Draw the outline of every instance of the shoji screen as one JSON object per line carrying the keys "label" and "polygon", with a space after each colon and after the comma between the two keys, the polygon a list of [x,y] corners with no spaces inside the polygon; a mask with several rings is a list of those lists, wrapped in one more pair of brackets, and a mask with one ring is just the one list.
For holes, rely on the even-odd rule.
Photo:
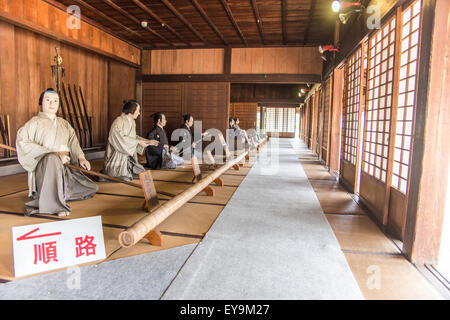
{"label": "shoji screen", "polygon": [[416,88],[417,88],[416,77],[418,60],[421,5],[421,0],[414,2],[411,6],[404,10],[402,15],[401,46],[399,86],[399,91],[397,113],[397,119],[395,140],[394,157],[392,179],[392,186],[406,195],[408,188],[409,165],[411,150],[411,139],[413,131],[413,118],[415,106]]}
{"label": "shoji screen", "polygon": [[266,119],[265,126],[266,132],[278,132],[280,135],[280,137],[291,137],[295,136],[296,124],[296,108],[268,107],[267,106],[265,114]]}
{"label": "shoji screen", "polygon": [[345,71],[344,100],[343,121],[343,159],[349,162],[356,167],[357,151],[358,133],[359,113],[361,80],[361,64],[362,60],[361,53],[361,48],[359,48],[349,59],[346,66]]}
{"label": "shoji screen", "polygon": [[389,149],[390,124],[392,105],[395,47],[395,32],[396,20],[394,18],[368,40],[368,69],[365,126],[363,161],[362,170],[371,176],[385,183],[386,179],[388,163]]}

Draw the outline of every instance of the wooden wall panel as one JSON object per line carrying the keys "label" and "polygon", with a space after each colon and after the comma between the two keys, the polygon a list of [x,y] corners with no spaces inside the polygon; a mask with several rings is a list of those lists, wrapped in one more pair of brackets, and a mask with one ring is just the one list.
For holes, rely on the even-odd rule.
{"label": "wooden wall panel", "polygon": [[349,162],[343,159],[342,158],[341,165],[341,170],[340,172],[341,176],[341,180],[343,180],[344,184],[346,184],[350,191],[353,191],[354,187],[355,179],[355,166]]}
{"label": "wooden wall panel", "polygon": [[[11,120],[12,141],[14,145],[17,130],[27,121],[39,111],[38,100],[40,93],[47,88],[56,86],[51,74],[51,67],[55,53],[55,47],[59,47],[65,69],[64,83],[81,86],[85,100],[88,114],[92,116],[94,144],[103,146],[106,141],[109,128],[109,120],[117,114],[115,110],[109,116],[108,93],[108,58],[81,49],[76,47],[70,46],[4,22],[0,21],[0,113],[10,114]],[[134,98],[131,94],[134,90],[134,75],[135,69],[115,61],[114,66],[122,66],[119,72],[112,75],[112,80],[114,91],[110,98],[112,102],[119,105],[123,99],[114,97],[121,94],[129,98]],[[122,82],[127,81],[126,85]]]}
{"label": "wooden wall panel", "polygon": [[81,26],[80,30],[69,30],[67,27],[67,20],[69,16],[66,12],[47,3],[41,0],[0,0],[0,19],[21,27],[65,43],[87,48],[94,51],[138,65],[140,64],[140,49],[125,42],[83,21],[80,22]]}
{"label": "wooden wall panel", "polygon": [[383,218],[383,214],[385,199],[385,184],[364,172],[361,172],[360,181],[360,189],[359,196],[367,201],[364,203],[369,206],[372,212],[378,221],[382,224]]}
{"label": "wooden wall panel", "polygon": [[185,88],[184,95],[183,114],[189,113],[193,115],[194,119],[202,121],[202,130],[204,131],[211,128],[219,129],[224,135],[228,124],[230,93],[230,84],[221,82],[217,83],[211,82],[213,83],[185,83],[184,90]]}
{"label": "wooden wall panel", "polygon": [[398,190],[394,188],[390,188],[391,193],[389,199],[389,217],[387,227],[389,233],[398,239],[403,240],[404,238],[405,227],[406,219],[406,210],[407,200],[405,195]]}
{"label": "wooden wall panel", "polygon": [[154,125],[153,122],[152,115],[157,112],[163,112],[167,118],[166,130],[169,135],[174,129],[179,127],[182,123],[182,112],[184,83],[143,83],[142,122],[142,134],[146,137]]}
{"label": "wooden wall panel", "polygon": [[231,60],[231,73],[236,74],[259,74],[263,73],[288,74],[322,74],[322,65],[323,61],[316,47],[287,47],[283,48],[233,48]]}
{"label": "wooden wall panel", "polygon": [[178,128],[182,125],[182,115],[189,113],[193,115],[195,121],[202,120],[202,130],[204,131],[210,128],[216,128],[220,130],[224,133],[227,127],[229,107],[229,83],[143,83],[143,114],[142,112],[143,134],[146,136],[153,127],[153,122],[151,115],[157,112],[162,112],[166,115],[167,121],[166,129],[169,139],[172,131]]}
{"label": "wooden wall panel", "polygon": [[147,50],[143,51],[143,74],[151,74],[155,75],[162,74],[219,74],[223,73],[223,69],[224,49],[179,49],[177,50]]}
{"label": "wooden wall panel", "polygon": [[[109,87],[108,99],[109,121],[109,126],[111,125],[115,118],[121,115],[124,100],[136,99],[136,69],[130,67],[118,62],[112,61],[109,64],[108,76],[109,78],[108,89]],[[141,122],[137,121],[137,125]],[[138,133],[140,128],[137,128]],[[141,110],[141,117],[143,116]]]}
{"label": "wooden wall panel", "polygon": [[287,103],[299,104],[304,100],[298,97],[298,93],[302,87],[300,84],[269,84],[247,83],[232,83],[231,85],[230,102],[245,102],[276,103],[288,104]]}
{"label": "wooden wall panel", "polygon": [[252,129],[256,129],[256,124],[258,107],[258,103],[230,103],[230,112],[229,116],[235,118],[239,118],[239,124],[240,128],[245,130]]}

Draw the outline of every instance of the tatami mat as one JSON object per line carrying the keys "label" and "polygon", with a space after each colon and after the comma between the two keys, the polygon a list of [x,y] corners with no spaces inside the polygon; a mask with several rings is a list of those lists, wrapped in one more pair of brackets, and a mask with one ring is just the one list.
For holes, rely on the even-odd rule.
{"label": "tatami mat", "polygon": [[[67,219],[74,219],[100,215],[102,219],[106,250],[107,260],[111,260],[198,243],[214,222],[243,179],[252,163],[246,163],[240,175],[232,174],[237,170],[232,169],[222,176],[225,186],[219,187],[213,183],[211,187],[216,191],[216,195],[212,197],[201,192],[157,227],[162,232],[164,240],[162,247],[151,246],[145,238],[131,248],[121,248],[118,242],[118,234],[149,213],[141,209],[145,198],[141,189],[118,183],[110,182],[99,182],[99,191],[92,199],[69,202],[72,212],[69,217],[57,217],[53,215],[44,215],[29,217],[22,216],[26,210],[24,203],[29,201],[27,186],[27,174],[22,174],[0,178],[0,182],[3,187],[0,196],[0,212],[1,230],[0,236],[3,240],[0,245],[0,254],[2,258],[0,266],[0,279],[7,280],[14,280],[11,235],[11,227],[29,224],[36,224]],[[191,180],[193,176],[191,165],[175,170],[152,170],[157,191],[169,193],[175,195],[180,193],[192,186]],[[102,159],[91,161],[92,169],[98,171],[103,167]],[[169,200],[170,196],[158,194],[161,204]],[[211,172],[204,168],[204,177]],[[134,183],[140,184],[138,178]]]}

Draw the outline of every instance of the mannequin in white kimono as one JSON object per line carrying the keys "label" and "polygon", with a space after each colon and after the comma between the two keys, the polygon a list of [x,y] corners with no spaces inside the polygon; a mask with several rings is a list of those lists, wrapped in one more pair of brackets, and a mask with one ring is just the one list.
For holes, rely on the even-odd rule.
{"label": "mannequin in white kimono", "polygon": [[16,142],[18,161],[28,172],[29,196],[34,199],[25,205],[39,209],[30,213],[56,214],[60,216],[68,216],[71,210],[66,201],[81,200],[93,197],[99,188],[95,183],[80,172],[64,167],[65,162],[80,166],[89,171],[91,167],[80,146],[74,130],[66,120],[56,116],[59,106],[59,95],[52,89],[48,89],[39,97],[39,104],[42,108],[41,112],[28,121],[25,125],[18,130]]}
{"label": "mannequin in white kimono", "polygon": [[124,103],[121,116],[117,117],[112,124],[110,129],[105,156],[105,160],[104,173],[112,177],[116,177],[125,180],[130,181],[146,169],[138,162],[137,154],[143,154],[146,147],[150,145],[154,146],[158,145],[158,141],[145,139],[136,134],[136,125],[135,120],[140,116],[140,106],[138,102],[134,100],[130,100]]}

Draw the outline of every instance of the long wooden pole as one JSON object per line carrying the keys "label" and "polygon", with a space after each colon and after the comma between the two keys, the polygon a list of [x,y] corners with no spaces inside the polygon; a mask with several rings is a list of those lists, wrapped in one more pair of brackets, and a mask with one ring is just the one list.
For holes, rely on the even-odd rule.
{"label": "long wooden pole", "polygon": [[[79,87],[80,96],[81,98],[85,116],[86,121],[88,128],[87,126],[89,133],[89,137],[90,147],[94,146],[93,145],[92,129],[92,125],[89,118],[84,98],[81,87]],[[76,92],[76,89],[75,90]]]}
{"label": "long wooden pole", "polygon": [[62,86],[65,104],[67,108],[68,113],[69,121],[73,129],[78,131],[80,138],[80,146],[81,144],[81,132],[79,128],[79,127],[76,126],[76,120],[73,119],[74,115],[75,116],[74,112],[71,112],[70,104],[67,97],[67,93],[66,92],[64,83],[62,83]]}
{"label": "long wooden pole", "polygon": [[87,144],[86,133],[82,119],[81,112],[79,114],[79,112],[73,98],[72,91],[70,85],[67,85],[70,101],[71,101],[75,117],[79,128],[80,138],[80,145],[86,147],[87,147]]}
{"label": "long wooden pole", "polygon": [[0,147],[8,150],[16,152],[16,149],[13,147],[3,144],[0,143]]}
{"label": "long wooden pole", "polygon": [[122,247],[131,247],[144,237],[178,209],[194,197],[215,180],[234,165],[238,164],[248,154],[248,150],[232,160],[227,162],[222,166],[201,180],[191,187],[170,200],[162,205],[150,214],[141,219],[132,225],[131,227],[119,234],[119,242]]}
{"label": "long wooden pole", "polygon": [[[84,173],[93,176],[101,177],[102,178],[112,181],[125,184],[139,189],[142,189],[142,185],[117,178],[109,176],[108,175],[93,171],[82,168],[68,163],[67,162],[64,166]],[[12,151],[16,152],[16,148],[8,146],[0,143],[0,148],[3,148]],[[157,193],[168,196],[173,197],[177,195],[170,193],[161,191],[157,191]]]}

